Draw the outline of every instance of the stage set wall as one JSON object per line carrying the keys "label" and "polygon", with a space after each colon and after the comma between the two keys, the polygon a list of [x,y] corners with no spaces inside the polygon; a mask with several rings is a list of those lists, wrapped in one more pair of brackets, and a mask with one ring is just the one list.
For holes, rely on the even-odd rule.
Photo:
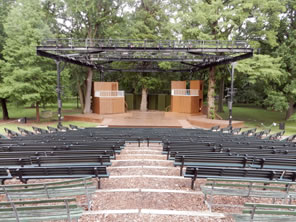
{"label": "stage set wall", "polygon": [[[203,99],[203,81],[199,80],[191,80],[190,83],[190,89],[195,90],[193,89],[199,90],[199,96],[177,95],[172,95],[171,98],[171,111],[174,112],[192,114],[197,114],[202,113]],[[186,89],[186,81],[172,81],[171,84],[171,89]]]}
{"label": "stage set wall", "polygon": [[[148,105],[147,103],[148,110],[152,110],[167,111],[171,103],[171,95],[165,94],[148,94]],[[141,94],[139,94],[125,93],[125,101],[127,105],[127,109],[130,110],[139,110],[140,108],[141,98]]]}
{"label": "stage set wall", "polygon": [[118,82],[93,82],[92,101],[92,107],[93,113],[102,114],[107,114],[124,113],[125,111],[125,102],[124,97],[95,97],[95,91],[118,91]]}

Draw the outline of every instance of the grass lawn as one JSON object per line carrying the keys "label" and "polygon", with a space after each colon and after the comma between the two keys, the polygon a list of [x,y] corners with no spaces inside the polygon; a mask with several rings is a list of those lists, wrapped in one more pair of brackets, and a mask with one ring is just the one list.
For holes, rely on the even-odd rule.
{"label": "grass lawn", "polygon": [[[252,128],[256,127],[259,131],[267,128],[271,128],[272,132],[276,132],[280,131],[278,124],[281,122],[285,122],[286,135],[296,134],[296,120],[292,121],[284,121],[285,113],[266,110],[264,109],[248,105],[233,106],[233,119],[236,120],[244,121],[246,128]],[[52,111],[52,117],[48,118],[41,118],[41,121],[39,123],[35,122],[35,108],[23,107],[18,107],[12,104],[8,104],[9,117],[12,119],[8,121],[0,121],[0,133],[3,134],[4,132],[4,127],[17,131],[17,126],[28,129],[28,130],[32,130],[32,126],[37,126],[45,129],[47,125],[51,126],[56,127],[57,123],[57,105],[55,104],[49,105],[44,108],[40,107],[40,112],[42,117],[42,111],[48,110]],[[74,114],[81,113],[80,109],[77,107],[75,102],[64,102],[62,114]],[[76,125],[82,127],[93,127],[97,125],[96,123],[86,122],[82,122],[79,121],[75,122],[64,122],[63,124],[66,126],[70,124]],[[224,107],[225,113],[217,113],[224,119],[228,119],[228,110],[227,106]],[[28,117],[28,124],[22,124],[17,122],[17,118]],[[277,126],[272,126],[273,122],[277,123]],[[2,119],[2,110],[0,113],[0,119]]]}
{"label": "grass lawn", "polygon": [[[39,123],[35,122],[36,114],[36,109],[28,107],[20,106],[16,106],[12,104],[8,104],[8,109],[10,120],[6,121],[0,121],[0,134],[5,134],[4,127],[8,128],[17,132],[18,132],[17,128],[18,126],[32,131],[32,126],[35,126],[46,129],[46,126],[56,127],[58,118],[57,115],[57,105],[55,104],[49,105],[44,108],[40,107],[41,120]],[[63,103],[63,107],[62,114],[77,114],[82,112],[79,108],[77,109],[76,103],[66,102],[68,103]],[[76,125],[82,127],[94,127],[98,125],[98,124],[90,122],[71,121],[67,122],[63,122],[64,127],[70,124]],[[42,111],[52,111],[52,117],[46,118],[42,118]],[[16,120],[23,117],[27,117],[29,123],[25,124],[19,123]],[[0,110],[0,119],[2,119],[2,110]]]}
{"label": "grass lawn", "polygon": [[[282,112],[278,112],[262,109],[263,108],[244,106],[234,106],[233,109],[233,120],[237,120],[244,121],[247,128],[259,128],[256,130],[262,130],[267,128],[271,128],[272,132],[276,132],[280,131],[279,128],[278,124],[284,122],[285,124],[285,131],[286,131],[285,135],[287,135],[296,134],[296,121],[284,121],[285,115],[286,114]],[[224,107],[225,112],[223,113],[217,113],[224,119],[228,119],[229,115],[227,106]],[[277,123],[277,126],[272,126],[273,122]]]}

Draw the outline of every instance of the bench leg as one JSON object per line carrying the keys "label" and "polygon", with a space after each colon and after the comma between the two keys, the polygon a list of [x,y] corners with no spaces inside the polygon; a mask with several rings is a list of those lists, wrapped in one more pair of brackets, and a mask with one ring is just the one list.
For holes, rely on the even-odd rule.
{"label": "bench leg", "polygon": [[1,181],[1,185],[5,185],[5,180],[7,179],[2,179]]}
{"label": "bench leg", "polygon": [[194,189],[195,178],[192,178],[191,185],[191,189]]}
{"label": "bench leg", "polygon": [[88,211],[91,211],[91,197],[88,193],[86,196],[87,201]]}
{"label": "bench leg", "polygon": [[195,167],[194,173],[194,177],[192,178],[191,185],[191,189],[194,189],[194,184],[197,177],[197,173],[198,169],[196,168]]}
{"label": "bench leg", "polygon": [[183,174],[183,166],[180,166],[180,176],[184,175]]}
{"label": "bench leg", "polygon": [[23,179],[21,176],[20,180],[22,183],[27,184],[28,180],[29,179]]}
{"label": "bench leg", "polygon": [[97,184],[99,190],[101,187],[101,182],[99,177],[98,179],[98,183]]}

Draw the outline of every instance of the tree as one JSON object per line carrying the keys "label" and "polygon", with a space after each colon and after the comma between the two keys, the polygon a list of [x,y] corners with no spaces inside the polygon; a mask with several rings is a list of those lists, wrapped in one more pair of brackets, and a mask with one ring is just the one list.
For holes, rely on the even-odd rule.
{"label": "tree", "polygon": [[296,54],[296,12],[296,2],[291,0],[284,1],[286,9],[285,13],[282,14],[280,26],[278,30],[278,34],[277,39],[278,47],[274,54],[274,56],[281,58],[281,68],[287,73],[287,78],[283,79],[281,86],[278,88],[277,95],[279,96],[275,96],[275,105],[281,98],[282,102],[283,100],[281,108],[286,111],[286,120],[290,118],[290,117],[295,111],[294,107],[296,103],[296,60],[295,62]]}
{"label": "tree", "polygon": [[[63,17],[64,21],[63,24],[69,24],[68,26],[64,27],[68,36],[76,38],[85,38],[89,39],[90,46],[93,44],[93,39],[100,39],[109,38],[110,30],[114,32],[113,26],[120,22],[121,18],[120,11],[122,7],[123,0],[113,0],[115,1],[105,0],[98,1],[92,0],[81,1],[73,0],[65,0],[66,6],[66,13],[67,17]],[[88,68],[86,79],[86,88],[84,98],[79,100],[85,103],[81,105],[84,107],[83,113],[87,113],[91,112],[91,91],[93,75],[93,70],[90,68]],[[82,84],[77,83],[78,86]]]}
{"label": "tree", "polygon": [[[237,64],[236,69],[237,76],[236,80],[241,80],[240,86],[237,94],[240,98],[245,97],[252,102],[259,102],[259,104],[264,106],[269,107],[273,110],[278,111],[283,111],[287,105],[287,104],[278,89],[282,84],[288,76],[281,68],[281,57],[275,58],[268,55],[254,55],[254,57],[250,59],[241,61]],[[250,91],[250,88],[256,91],[254,94]]]}
{"label": "tree", "polygon": [[17,103],[34,103],[36,106],[36,118],[38,122],[40,118],[39,111],[39,104],[45,104],[52,101],[56,98],[55,94],[56,76],[53,63],[47,59],[36,55],[36,46],[40,44],[42,40],[51,36],[49,28],[44,22],[46,17],[41,9],[40,0],[18,0],[13,4],[4,24],[4,29],[7,36],[4,47],[3,54],[4,61],[1,70],[3,77],[3,83],[1,84],[0,95],[8,97],[13,101]]}
{"label": "tree", "polygon": [[[130,2],[130,7],[134,8],[135,11],[133,11],[127,15],[127,32],[126,36],[130,39],[143,40],[149,40],[156,41],[164,39],[171,39],[172,35],[170,23],[168,13],[164,10],[170,4],[164,1],[158,0],[135,0]],[[142,111],[147,111],[147,106],[148,90],[152,90],[156,88],[161,85],[161,80],[157,76],[157,74],[145,73],[136,73],[137,77],[137,86],[140,86],[142,95],[140,109]],[[150,62],[142,62],[138,67],[144,68],[148,68],[154,64]],[[159,63],[160,66],[163,63]]]}
{"label": "tree", "polygon": [[[0,68],[4,62],[3,59],[3,54],[2,52],[4,47],[4,43],[7,37],[5,32],[4,29],[4,22],[8,13],[10,9],[10,7],[13,1],[12,0],[9,0],[5,1],[1,1],[0,4]],[[1,103],[3,118],[3,120],[8,120],[9,118],[7,106],[7,96],[6,98],[3,94],[1,98],[0,97]],[[0,69],[0,82],[2,79],[2,74]]]}
{"label": "tree", "polygon": [[[187,1],[175,0],[175,6],[179,9],[179,13],[176,15],[180,21],[178,28],[179,28],[184,39],[227,40],[241,39],[250,40],[260,37],[262,42],[275,47],[276,45],[276,36],[277,32],[275,30],[279,25],[279,14],[284,10],[280,2],[276,0],[261,0],[263,1],[253,0],[248,1],[240,0],[232,0],[228,1],[222,0],[193,0]],[[208,118],[214,118],[213,112],[215,111],[214,95],[215,85],[215,72],[213,67],[211,66],[208,83]]]}

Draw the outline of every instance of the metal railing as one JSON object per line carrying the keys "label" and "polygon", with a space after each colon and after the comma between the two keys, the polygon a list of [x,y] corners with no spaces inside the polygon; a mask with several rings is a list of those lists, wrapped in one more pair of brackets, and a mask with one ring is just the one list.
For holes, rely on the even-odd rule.
{"label": "metal railing", "polygon": [[247,42],[242,40],[238,41],[218,40],[133,40],[125,39],[127,40],[103,39],[78,39],[66,38],[64,39],[46,39],[42,42],[42,46],[68,47],[72,48],[81,47],[111,48],[141,48],[145,49],[150,48],[171,48],[175,49],[186,48],[231,48],[250,48]]}
{"label": "metal railing", "polygon": [[176,96],[199,96],[199,90],[195,89],[172,89],[171,91],[171,95]]}
{"label": "metal railing", "polygon": [[95,97],[124,97],[124,91],[96,91],[95,93]]}

